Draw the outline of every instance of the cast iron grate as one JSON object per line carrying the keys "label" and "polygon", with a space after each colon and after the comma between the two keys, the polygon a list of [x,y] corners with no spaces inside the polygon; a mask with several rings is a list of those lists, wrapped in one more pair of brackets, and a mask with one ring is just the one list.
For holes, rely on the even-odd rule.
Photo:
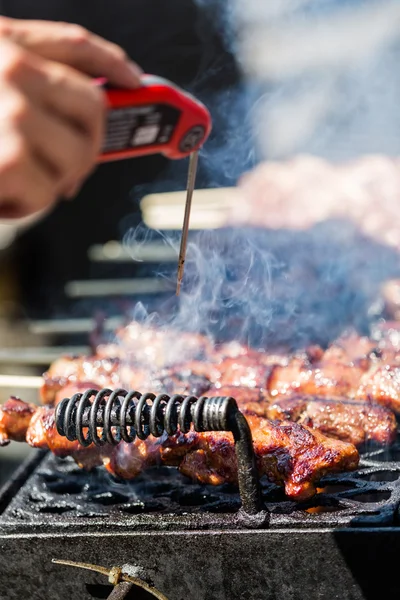
{"label": "cast iron grate", "polygon": [[[236,517],[241,501],[235,486],[225,485],[217,487],[196,484],[179,474],[176,469],[167,467],[152,468],[132,482],[117,482],[102,469],[87,473],[78,468],[71,459],[61,460],[52,455],[47,455],[11,500],[0,519],[0,528],[26,530],[33,525],[52,529],[60,527],[97,529],[101,527],[140,529],[185,529],[221,527],[243,527],[244,523]],[[281,488],[262,480],[263,498],[270,517],[267,526],[273,528],[308,527],[312,528],[325,527],[392,526],[398,524],[398,510],[400,503],[400,439],[392,448],[364,453],[359,471],[326,477],[321,481],[318,495],[310,502],[298,504],[286,499]]]}

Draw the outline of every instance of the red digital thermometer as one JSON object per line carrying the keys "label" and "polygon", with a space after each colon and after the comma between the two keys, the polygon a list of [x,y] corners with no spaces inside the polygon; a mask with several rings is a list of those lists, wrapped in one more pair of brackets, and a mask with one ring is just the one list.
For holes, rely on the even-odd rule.
{"label": "red digital thermometer", "polygon": [[211,117],[205,106],[190,94],[162,78],[150,75],[143,75],[141,87],[133,90],[109,88],[104,80],[96,81],[100,85],[104,85],[107,94],[108,106],[106,133],[102,153],[98,161],[104,162],[155,154],[161,154],[171,159],[185,158],[200,148],[209,136],[211,129]]}

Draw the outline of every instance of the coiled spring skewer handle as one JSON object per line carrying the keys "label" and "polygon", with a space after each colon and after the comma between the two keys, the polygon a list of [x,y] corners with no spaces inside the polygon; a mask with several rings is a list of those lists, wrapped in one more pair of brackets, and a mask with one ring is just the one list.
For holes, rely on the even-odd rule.
{"label": "coiled spring skewer handle", "polygon": [[[93,444],[100,446],[106,443],[116,444],[123,440],[128,443],[132,443],[136,437],[143,440],[151,436],[160,437],[166,432],[168,436],[172,436],[179,430],[183,433],[189,432],[192,424],[196,432],[215,431],[228,431],[233,433],[238,466],[238,480],[243,512],[256,515],[261,509],[262,505],[260,488],[253,447],[251,431],[246,419],[240,411],[234,398],[230,397],[200,397],[175,395],[171,397],[165,394],[156,395],[150,393],[142,394],[137,391],[129,391],[122,389],[113,390],[108,389],[98,390],[91,389],[82,394],[77,394],[60,402],[56,408],[55,420],[58,433],[71,441],[78,441],[84,447]],[[102,429],[102,436],[98,436],[98,429]]]}

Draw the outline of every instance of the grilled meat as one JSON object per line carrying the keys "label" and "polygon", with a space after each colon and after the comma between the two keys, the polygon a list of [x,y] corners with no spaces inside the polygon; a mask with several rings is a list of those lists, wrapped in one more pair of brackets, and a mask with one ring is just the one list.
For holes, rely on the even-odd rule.
{"label": "grilled meat", "polygon": [[[34,408],[12,398],[0,410],[0,430],[3,440],[24,439],[33,447],[48,448],[59,456],[72,455],[81,467],[90,468],[103,463],[110,473],[125,479],[132,479],[147,467],[160,463],[178,467],[182,473],[198,481],[216,485],[226,482],[236,483],[237,477],[237,467],[232,434],[223,432],[199,433],[192,431],[187,434],[179,433],[169,438],[148,438],[145,442],[138,439],[132,444],[121,443],[115,447],[111,446],[82,448],[77,442],[71,442],[57,434],[54,421],[54,409],[47,407]],[[260,475],[266,475],[271,481],[284,486],[288,496],[299,501],[311,497],[316,491],[315,485],[325,473],[356,469],[359,459],[357,449],[351,444],[327,438],[322,434],[295,423],[282,422],[278,424],[256,416],[249,416],[248,420],[253,436],[253,443]],[[18,418],[21,413],[28,415],[23,422]]]}
{"label": "grilled meat", "polygon": [[325,395],[337,397],[342,397],[351,396],[357,388],[364,371],[350,364],[333,363],[311,364],[302,359],[294,358],[286,367],[278,366],[274,368],[269,378],[268,385],[268,391],[271,397],[288,396],[299,393],[314,395]]}
{"label": "grilled meat", "polygon": [[359,367],[342,364],[324,364],[311,366],[294,359],[287,367],[276,367],[270,377],[267,391],[272,398],[278,398],[282,396],[289,397],[298,394],[324,396],[338,399],[345,398],[361,400],[378,403],[391,409],[396,413],[400,415],[400,366],[382,363],[381,362],[373,363],[367,371]]}
{"label": "grilled meat", "polygon": [[340,339],[321,354],[314,351],[312,356],[294,357],[287,364],[274,367],[268,380],[267,391],[270,397],[275,399],[297,395],[325,396],[334,399],[351,399],[372,402],[385,406],[400,415],[400,324],[380,324],[374,333],[376,340],[352,335]]}
{"label": "grilled meat", "polygon": [[222,386],[226,385],[233,386],[241,386],[251,388],[256,388],[260,390],[266,391],[268,379],[270,374],[271,368],[265,365],[257,358],[241,357],[240,359],[230,358],[225,359],[218,367],[220,373],[219,384]]}
{"label": "grilled meat", "polygon": [[[297,422],[317,430],[328,436],[360,446],[368,442],[373,442],[384,445],[394,442],[396,435],[396,420],[392,411],[383,406],[363,400],[339,399],[334,399],[321,396],[303,396],[283,397],[271,402],[267,399],[264,391],[258,388],[254,388],[234,386],[210,387],[210,383],[196,378],[185,380],[184,386],[180,379],[153,381],[152,390],[156,393],[165,392],[169,394],[178,393],[186,395],[229,396],[234,397],[241,411],[247,415],[255,415],[273,420],[285,420]],[[90,385],[81,383],[71,385],[63,389],[59,394],[59,400],[73,395],[77,392],[84,392]]]}
{"label": "grilled meat", "polygon": [[266,406],[265,416],[274,420],[290,420],[313,428],[328,436],[348,442],[360,447],[368,442],[374,442],[385,445],[395,441],[397,430],[397,426],[394,414],[384,406],[349,400],[335,400],[322,397],[297,396],[278,400]]}
{"label": "grilled meat", "polygon": [[166,367],[159,364],[168,336],[166,332],[158,332],[137,326],[131,329],[137,337],[142,330],[145,339],[154,340],[158,348],[152,348],[147,355],[145,343],[132,345],[140,347],[140,352],[128,350],[126,359],[110,357],[118,349],[117,345],[100,347],[98,355],[92,357],[66,358],[56,361],[45,375],[41,394],[43,402],[51,404],[64,395],[63,387],[77,384],[89,387],[122,387],[147,391],[202,395],[211,387],[219,388],[229,386],[246,387],[259,390],[264,399],[276,399],[300,394],[342,399],[346,398],[373,401],[391,408],[395,413],[400,413],[400,380],[397,369],[400,364],[400,327],[391,326],[387,331],[381,327],[377,341],[351,333],[340,338],[325,351],[317,346],[291,357],[281,354],[275,355],[249,349],[237,343],[225,344],[215,348],[202,336],[185,333],[184,338],[189,347],[188,353],[182,351],[165,361],[175,364]]}
{"label": "grilled meat", "polygon": [[207,396],[210,397],[218,396],[231,397],[235,399],[240,409],[244,413],[265,417],[269,401],[266,400],[264,392],[258,388],[253,388],[224,385],[225,386],[212,388],[207,391]]}
{"label": "grilled meat", "polygon": [[[326,473],[354,469],[358,463],[358,456],[353,446],[342,442],[337,446],[337,441],[327,438],[320,433],[294,423],[284,422],[278,425],[266,419],[254,416],[247,417],[253,436],[253,443],[260,475],[266,475],[270,481],[285,486],[285,491],[288,496],[299,501],[310,497],[316,493],[315,483]],[[179,434],[163,443],[161,457],[166,464],[174,464],[178,459],[180,472],[203,483],[219,484],[227,481],[236,483],[237,469],[236,458],[231,434],[222,432],[199,433],[193,432],[186,435]]]}
{"label": "grilled meat", "polygon": [[[395,158],[379,156],[364,156],[348,163],[336,164],[311,156],[299,156],[286,162],[264,162],[243,177],[239,183],[241,195],[233,206],[228,219],[229,223],[243,226],[250,225],[275,229],[306,229],[316,223],[338,218],[351,220],[364,235],[375,239],[381,244],[386,244],[398,248],[400,243],[399,233],[400,227],[397,201],[400,191],[399,160]],[[315,201],[310,202],[311,196]]]}
{"label": "grilled meat", "polygon": [[369,442],[385,445],[391,444],[395,441],[397,430],[396,418],[391,410],[378,404],[361,400],[341,399],[334,399],[326,397],[299,395],[285,397],[272,401],[267,401],[262,390],[255,388],[225,386],[221,388],[208,390],[208,396],[221,395],[235,398],[242,412],[246,414],[253,414],[273,420],[297,422],[317,430],[330,437],[351,443],[359,448]]}
{"label": "grilled meat", "polygon": [[355,332],[351,331],[338,339],[326,350],[319,357],[319,362],[323,364],[328,364],[332,363],[339,364],[351,365],[363,370],[368,369],[371,361],[376,358],[375,354],[377,343],[368,337],[360,336]]}
{"label": "grilled meat", "polygon": [[84,356],[80,357],[70,357],[66,356],[54,361],[50,368],[43,376],[43,384],[40,393],[41,400],[45,404],[53,404],[59,391],[68,385],[83,382],[89,387],[96,386],[104,387],[115,386],[119,386],[122,368],[121,361],[117,358],[101,358],[97,356],[89,357]]}
{"label": "grilled meat", "polygon": [[214,352],[214,347],[207,337],[197,334],[153,327],[144,326],[136,322],[132,322],[131,324],[117,332],[117,338],[123,358],[133,365],[137,364],[155,370],[191,360],[205,360]]}
{"label": "grilled meat", "polygon": [[376,365],[361,378],[360,383],[355,395],[356,398],[364,400],[374,399],[377,402],[391,409],[396,413],[400,413],[400,366],[394,365],[385,364],[381,365]]}
{"label": "grilled meat", "polygon": [[12,440],[20,442],[25,441],[27,431],[33,416],[37,410],[37,406],[30,404],[28,404],[17,398],[11,397],[0,409],[0,446],[5,446]]}

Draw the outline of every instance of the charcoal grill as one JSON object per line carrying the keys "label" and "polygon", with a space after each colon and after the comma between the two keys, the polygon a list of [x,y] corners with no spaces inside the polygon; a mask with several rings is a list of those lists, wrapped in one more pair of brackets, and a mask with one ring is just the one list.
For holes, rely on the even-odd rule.
{"label": "charcoal grill", "polygon": [[[261,479],[262,512],[251,517],[241,510],[242,502],[237,488],[227,485],[215,487],[193,483],[170,467],[151,468],[131,483],[115,481],[102,468],[86,474],[70,459],[61,460],[48,453],[37,452],[15,475],[0,492],[0,600],[46,600],[120,598],[140,600],[158,597],[174,600],[366,600],[398,598],[400,591],[400,580],[396,567],[400,549],[400,435],[398,442],[388,450],[377,449],[363,453],[360,468],[355,472],[326,477],[321,482],[318,495],[308,503],[297,504],[286,499],[281,488]],[[99,572],[51,562],[55,560],[92,564]],[[65,322],[66,332],[70,334],[75,326],[80,333],[92,327],[83,320],[73,324]],[[57,333],[58,323],[49,323]]]}
{"label": "charcoal grill", "polygon": [[[34,600],[74,598],[85,600],[113,597],[140,598],[165,597],[169,600],[256,600],[282,598],[300,600],[313,598],[354,600],[399,597],[400,583],[395,565],[400,551],[399,507],[400,503],[400,442],[388,450],[376,450],[364,454],[357,472],[326,477],[321,483],[320,493],[311,502],[296,504],[285,499],[281,488],[261,480],[263,507],[268,513],[268,519],[248,519],[239,511],[241,502],[237,489],[229,485],[215,487],[193,483],[169,467],[152,468],[131,483],[114,481],[102,468],[88,474],[79,469],[71,459],[61,460],[52,455],[40,453],[24,465],[4,489],[0,497],[0,599],[11,600],[28,597]],[[125,576],[146,584],[147,591],[134,584],[113,588],[105,574],[53,563],[52,559],[90,563],[108,569],[120,567]]]}

